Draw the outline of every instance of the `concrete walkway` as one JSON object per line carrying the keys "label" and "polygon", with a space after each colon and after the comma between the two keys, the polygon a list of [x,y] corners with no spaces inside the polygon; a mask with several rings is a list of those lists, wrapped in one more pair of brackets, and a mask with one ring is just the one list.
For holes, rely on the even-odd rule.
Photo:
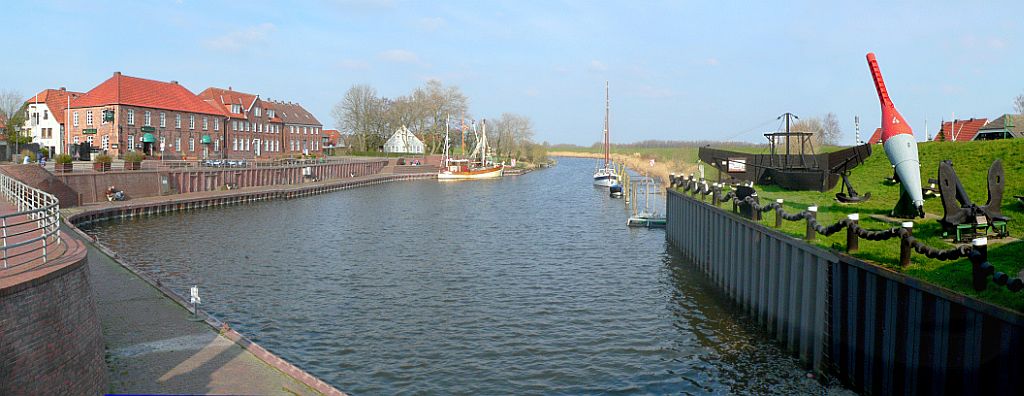
{"label": "concrete walkway", "polygon": [[[220,335],[204,322],[191,321],[190,313],[144,281],[124,268],[89,242],[84,241],[88,249],[89,270],[93,289],[97,297],[97,309],[107,350],[107,360],[112,393],[256,394],[307,395],[318,394],[313,389],[272,367],[235,343]],[[62,234],[67,238],[80,238],[74,231],[68,230]]]}

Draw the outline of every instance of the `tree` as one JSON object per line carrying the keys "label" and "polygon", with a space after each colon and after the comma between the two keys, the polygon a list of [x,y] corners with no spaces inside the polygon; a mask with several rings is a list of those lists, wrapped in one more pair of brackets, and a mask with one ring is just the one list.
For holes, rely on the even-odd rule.
{"label": "tree", "polygon": [[824,144],[831,145],[837,145],[841,137],[842,133],[841,127],[837,116],[833,112],[827,113],[822,121],[821,140]]}
{"label": "tree", "polygon": [[373,136],[379,129],[379,122],[383,101],[378,97],[375,89],[368,85],[353,85],[346,93],[342,100],[336,104],[332,110],[332,115],[335,120],[335,126],[340,130],[346,130],[351,132],[355,139],[354,146],[358,151],[366,151],[376,147]]}
{"label": "tree", "polygon": [[[821,145],[823,141],[824,128],[824,124],[821,118],[815,117],[809,117],[800,119],[791,125],[791,130],[794,132],[808,132],[812,133],[811,145],[811,149]],[[801,139],[790,139],[790,153],[799,153],[801,149]],[[785,142],[779,142],[783,149],[785,148]]]}
{"label": "tree", "polygon": [[5,124],[2,132],[9,142],[20,143],[26,143],[31,141],[31,136],[24,137],[19,135],[20,129],[24,123],[25,119],[24,114],[25,101],[23,96],[17,91],[4,89],[0,93],[0,117]]}
{"label": "tree", "polygon": [[1024,114],[1024,94],[1022,94],[1017,96],[1014,100],[1014,109],[1017,114]]}

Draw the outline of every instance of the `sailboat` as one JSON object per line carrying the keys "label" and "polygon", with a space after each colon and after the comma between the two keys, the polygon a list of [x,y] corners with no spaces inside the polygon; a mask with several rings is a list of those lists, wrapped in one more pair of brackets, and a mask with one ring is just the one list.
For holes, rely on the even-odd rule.
{"label": "sailboat", "polygon": [[627,221],[627,226],[633,227],[664,228],[667,223],[666,218],[658,214],[656,210],[651,210],[649,197],[651,185],[651,178],[646,177],[644,183],[644,207],[642,211],[638,211],[636,204],[634,202],[634,214]]}
{"label": "sailboat", "polygon": [[437,178],[440,180],[455,180],[484,179],[497,178],[503,176],[503,165],[494,163],[487,160],[487,152],[486,123],[484,120],[483,125],[483,132],[477,139],[477,144],[470,156],[475,159],[476,155],[480,155],[479,162],[474,162],[469,159],[455,159],[450,156],[450,146],[448,122],[446,122],[446,130],[442,165]]}
{"label": "sailboat", "polygon": [[606,80],[606,112],[604,122],[604,163],[602,168],[596,169],[593,176],[594,180],[594,185],[609,187],[618,184],[618,176],[610,160],[609,122],[610,103],[608,85]]}

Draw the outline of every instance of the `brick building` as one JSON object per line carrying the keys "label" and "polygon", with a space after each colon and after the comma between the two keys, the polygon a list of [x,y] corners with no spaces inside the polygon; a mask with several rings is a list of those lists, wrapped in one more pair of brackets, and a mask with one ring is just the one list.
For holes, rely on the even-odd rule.
{"label": "brick building", "polygon": [[323,142],[322,125],[312,114],[297,103],[277,101],[266,101],[267,105],[275,110],[275,115],[279,117],[283,123],[282,132],[280,136],[282,152],[289,154],[311,154],[319,152],[322,148]]}
{"label": "brick building", "polygon": [[72,101],[69,133],[72,144],[89,143],[100,150],[114,156],[120,156],[129,151],[135,150],[144,151],[147,155],[170,159],[213,157],[217,154],[212,150],[213,136],[220,134],[225,115],[217,108],[203,100],[175,81],[164,82],[123,75],[116,71],[113,76],[80,97]]}
{"label": "brick building", "polygon": [[284,128],[282,120],[276,113],[274,108],[261,99],[259,95],[235,91],[230,86],[226,89],[210,87],[200,93],[199,97],[218,108],[225,116],[225,128],[221,135],[224,143],[224,152],[228,158],[274,158],[284,155],[280,137]]}

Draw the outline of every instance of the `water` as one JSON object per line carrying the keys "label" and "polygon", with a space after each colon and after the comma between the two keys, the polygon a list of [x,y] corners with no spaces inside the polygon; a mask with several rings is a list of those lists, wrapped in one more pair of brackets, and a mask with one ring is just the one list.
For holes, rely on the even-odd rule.
{"label": "water", "polygon": [[494,181],[440,183],[432,180],[393,183],[311,197],[101,223],[87,230],[128,260],[185,295],[192,284],[199,284],[204,308],[274,352],[346,392],[357,394],[429,393],[434,394],[665,393],[702,394],[799,394],[828,392],[754,326],[667,244],[663,230],[629,229],[624,225],[629,214],[620,201],[591,186],[592,160],[564,159],[554,168]]}

